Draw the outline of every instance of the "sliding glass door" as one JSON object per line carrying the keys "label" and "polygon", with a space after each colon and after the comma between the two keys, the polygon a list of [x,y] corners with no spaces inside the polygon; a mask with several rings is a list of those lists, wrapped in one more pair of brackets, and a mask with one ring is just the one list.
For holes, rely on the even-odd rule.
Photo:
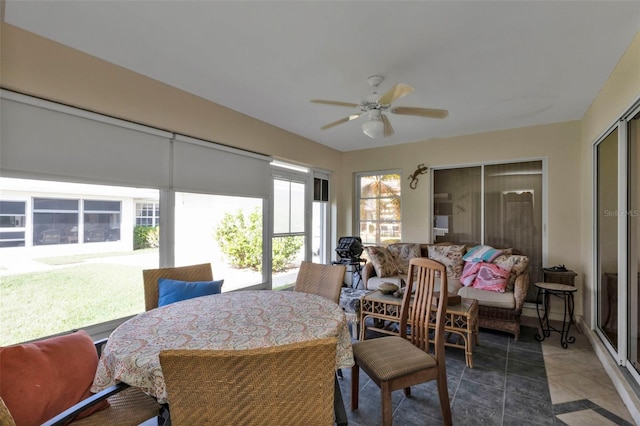
{"label": "sliding glass door", "polygon": [[601,138],[594,144],[595,168],[595,209],[596,241],[595,291],[596,295],[595,308],[596,313],[595,324],[597,332],[615,359],[640,385],[640,318],[638,311],[640,303],[640,100],[636,105]]}
{"label": "sliding glass door", "polygon": [[[433,171],[433,233],[435,242],[452,242],[470,247],[480,244],[486,244],[498,248],[510,248],[529,257],[529,268],[530,282],[542,281],[542,254],[543,228],[542,218],[543,182],[543,160],[532,161],[482,165],[447,169],[437,169]],[[526,301],[535,302],[534,286],[530,286],[530,291]]]}

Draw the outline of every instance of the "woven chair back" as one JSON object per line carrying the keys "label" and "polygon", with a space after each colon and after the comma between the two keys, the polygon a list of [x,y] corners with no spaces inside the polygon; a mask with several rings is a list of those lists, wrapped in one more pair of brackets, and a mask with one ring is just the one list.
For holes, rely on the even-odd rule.
{"label": "woven chair back", "polygon": [[148,311],[158,307],[158,278],[165,278],[184,281],[213,281],[213,276],[210,262],[209,263],[199,264],[180,267],[170,267],[164,268],[143,270],[143,276],[145,300],[145,310]]}
{"label": "woven chair back", "polygon": [[317,340],[265,348],[242,350],[165,350],[159,354],[167,392],[172,426],[213,425],[334,425],[334,385],[337,338],[327,338]]}
{"label": "woven chair back", "polygon": [[4,402],[1,397],[0,399],[0,425],[7,426],[15,426],[15,424],[14,420]]}
{"label": "woven chair back", "polygon": [[335,303],[339,303],[340,295],[346,269],[346,265],[330,265],[318,264],[306,261],[302,261],[295,284],[294,291],[315,294],[327,298]]}
{"label": "woven chair back", "polygon": [[[446,267],[440,262],[426,258],[415,258],[410,260],[408,275],[408,282],[405,292],[401,310],[400,330],[403,337],[407,337],[407,320],[411,325],[409,339],[415,346],[427,352],[432,352],[438,359],[444,356],[444,322],[447,306],[447,296],[440,297],[436,289],[436,278],[440,280],[439,289],[447,289],[447,280]],[[434,351],[429,349],[430,339],[434,342]],[[435,331],[435,335],[430,338],[429,331]]]}

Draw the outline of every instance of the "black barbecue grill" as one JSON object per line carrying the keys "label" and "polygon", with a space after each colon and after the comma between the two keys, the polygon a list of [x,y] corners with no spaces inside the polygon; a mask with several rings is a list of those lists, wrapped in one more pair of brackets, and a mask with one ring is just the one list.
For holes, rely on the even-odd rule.
{"label": "black barbecue grill", "polygon": [[359,282],[362,282],[362,263],[366,263],[366,259],[359,258],[364,249],[361,238],[356,236],[350,236],[346,237],[339,237],[338,245],[335,251],[338,256],[338,260],[332,262],[332,264],[340,264],[353,267],[353,271],[357,278],[352,284],[352,288],[357,288]]}

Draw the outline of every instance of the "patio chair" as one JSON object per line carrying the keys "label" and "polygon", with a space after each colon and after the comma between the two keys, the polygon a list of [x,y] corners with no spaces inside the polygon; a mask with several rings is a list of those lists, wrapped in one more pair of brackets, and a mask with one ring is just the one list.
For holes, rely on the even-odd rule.
{"label": "patio chair", "polygon": [[159,292],[158,289],[158,279],[161,278],[193,282],[198,281],[212,281],[213,277],[211,265],[210,263],[199,264],[179,267],[171,267],[143,270],[143,275],[145,299],[145,310],[150,310],[158,307]]}
{"label": "patio chair", "polygon": [[165,350],[160,353],[160,362],[165,380],[172,426],[211,425],[334,425],[334,374],[337,339],[333,337],[264,348],[240,350]]}
{"label": "patio chair", "polygon": [[[426,258],[414,258],[410,260],[408,275],[409,281],[405,291],[400,314],[400,336],[389,336],[360,341],[353,344],[353,351],[355,364],[352,368],[351,401],[351,410],[358,410],[359,370],[362,369],[381,390],[382,414],[382,424],[388,426],[392,425],[392,410],[391,393],[396,390],[403,389],[406,396],[410,396],[410,386],[436,379],[443,424],[448,425],[452,424],[446,376],[444,344],[444,331],[447,297],[434,297],[436,280],[437,275],[442,280],[441,288],[447,288],[447,275],[446,268],[442,263]],[[434,352],[429,354],[430,338],[430,320],[435,312]],[[406,334],[410,323],[410,335]]]}
{"label": "patio chair", "polygon": [[326,298],[338,304],[340,300],[340,295],[346,269],[346,265],[330,265],[318,264],[302,260],[295,284],[294,291],[315,294]]}
{"label": "patio chair", "polygon": [[61,230],[57,229],[48,229],[41,232],[39,240],[40,244],[59,244],[61,240]]}
{"label": "patio chair", "polygon": [[119,383],[95,394],[89,392],[102,346],[108,339],[92,342],[90,337],[85,331],[77,331],[70,334],[48,338],[34,342],[0,348],[0,372],[2,376],[0,387],[0,398],[4,399],[0,406],[0,425],[11,425],[14,420],[16,424],[41,424],[45,426],[55,426],[69,424],[83,426],[138,424],[158,416],[161,407],[154,398],[124,383]]}

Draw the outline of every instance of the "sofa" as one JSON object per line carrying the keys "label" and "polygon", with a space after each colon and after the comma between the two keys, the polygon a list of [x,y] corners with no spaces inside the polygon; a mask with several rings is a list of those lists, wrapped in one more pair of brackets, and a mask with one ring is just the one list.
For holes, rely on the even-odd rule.
{"label": "sofa", "polygon": [[447,269],[447,289],[448,293],[478,300],[479,310],[479,327],[512,333],[517,341],[520,335],[521,313],[529,284],[528,257],[515,253],[513,249],[496,249],[486,246],[467,247],[463,245],[448,243],[427,244],[415,243],[394,243],[386,246],[367,246],[363,255],[367,260],[362,272],[364,288],[370,290],[376,290],[381,283],[388,282],[401,286],[406,281],[409,262],[412,257],[426,257],[443,263]]}

